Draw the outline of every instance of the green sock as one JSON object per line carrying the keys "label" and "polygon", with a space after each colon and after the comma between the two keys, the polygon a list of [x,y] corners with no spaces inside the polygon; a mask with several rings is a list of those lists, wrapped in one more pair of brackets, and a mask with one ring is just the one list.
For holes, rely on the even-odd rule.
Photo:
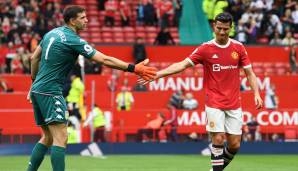
{"label": "green sock", "polygon": [[56,146],[52,146],[51,149],[51,160],[53,171],[64,171],[65,169],[65,148],[63,147]]}
{"label": "green sock", "polygon": [[44,155],[47,153],[48,147],[43,144],[39,143],[37,143],[33,149],[30,160],[29,165],[27,171],[37,171],[40,165],[44,158]]}

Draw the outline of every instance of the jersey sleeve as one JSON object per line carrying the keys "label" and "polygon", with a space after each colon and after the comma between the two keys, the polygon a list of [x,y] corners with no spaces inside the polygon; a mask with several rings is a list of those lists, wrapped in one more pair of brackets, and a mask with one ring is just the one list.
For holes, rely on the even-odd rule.
{"label": "jersey sleeve", "polygon": [[242,45],[241,44],[240,51],[240,62],[239,60],[240,64],[239,65],[244,68],[248,68],[252,67],[250,60],[248,56],[248,54],[244,46]]}
{"label": "jersey sleeve", "polygon": [[96,52],[96,50],[84,40],[82,39],[78,39],[80,40],[76,40],[74,44],[72,44],[72,48],[78,53],[85,57],[86,58],[90,59]]}
{"label": "jersey sleeve", "polygon": [[203,63],[203,46],[200,46],[198,47],[193,51],[191,55],[190,55],[186,58],[190,63],[190,64],[194,66],[200,63]]}

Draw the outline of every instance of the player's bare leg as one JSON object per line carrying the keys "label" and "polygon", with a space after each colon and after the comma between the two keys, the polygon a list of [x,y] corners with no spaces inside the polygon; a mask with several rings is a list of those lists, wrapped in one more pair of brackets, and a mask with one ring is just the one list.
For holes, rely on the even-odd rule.
{"label": "player's bare leg", "polygon": [[32,152],[32,153],[27,171],[37,171],[44,158],[45,154],[47,153],[48,149],[52,144],[53,143],[53,139],[51,134],[47,126],[41,126],[42,130],[42,136],[38,143],[35,146]]}
{"label": "player's bare leg", "polygon": [[227,147],[224,148],[224,152],[223,156],[224,160],[224,168],[231,162],[233,158],[236,154],[238,151],[240,147],[241,139],[241,135],[238,135],[226,134],[227,142]]}
{"label": "player's bare leg", "polygon": [[211,152],[211,162],[213,171],[222,171],[223,169],[224,162],[223,157],[224,142],[225,138],[225,133],[213,133],[215,132],[209,134],[211,134],[212,145]]}
{"label": "player's bare leg", "polygon": [[67,128],[66,124],[62,123],[57,123],[49,125],[49,129],[53,137],[53,145],[51,149],[51,160],[53,171],[64,171],[65,169],[65,150],[67,142]]}
{"label": "player's bare leg", "polygon": [[43,131],[43,133],[41,139],[40,138],[39,143],[43,144],[48,147],[52,146],[53,142],[53,138],[49,130],[48,126],[41,126],[41,127]]}

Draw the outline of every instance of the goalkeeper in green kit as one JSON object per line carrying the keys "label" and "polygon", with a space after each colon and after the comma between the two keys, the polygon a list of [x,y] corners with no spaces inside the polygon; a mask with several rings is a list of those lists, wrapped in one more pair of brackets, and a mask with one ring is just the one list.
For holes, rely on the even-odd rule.
{"label": "goalkeeper in green kit", "polygon": [[104,65],[112,68],[135,73],[137,75],[146,80],[152,80],[156,75],[156,68],[145,66],[150,61],[146,60],[136,65],[129,64],[113,57],[107,56],[91,47],[87,42],[79,37],[78,32],[86,27],[88,21],[86,16],[85,9],[79,6],[73,5],[65,7],[63,15],[66,25],[61,27],[56,28],[48,32],[43,38],[40,44],[36,49],[31,58],[31,75],[33,83],[27,99],[31,101],[34,109],[34,115],[36,124],[41,127],[43,133],[41,138],[34,148],[28,166],[28,171],[37,171],[45,156],[49,147],[51,147],[51,160],[53,171],[65,171],[65,151],[67,140],[67,119],[65,115],[67,109],[65,101],[62,94],[63,85],[67,75],[74,65],[80,53],[84,57],[95,61]]}

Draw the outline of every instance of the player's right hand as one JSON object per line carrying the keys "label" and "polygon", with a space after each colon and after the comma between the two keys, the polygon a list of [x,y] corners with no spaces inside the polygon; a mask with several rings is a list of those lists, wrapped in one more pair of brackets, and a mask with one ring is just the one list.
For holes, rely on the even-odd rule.
{"label": "player's right hand", "polygon": [[147,59],[143,61],[136,65],[135,64],[135,68],[134,72],[143,79],[147,81],[151,81],[152,80],[156,77],[157,71],[158,70],[154,67],[145,66],[149,63],[149,59]]}
{"label": "player's right hand", "polygon": [[31,87],[28,93],[26,98],[28,102],[29,101],[31,103],[32,103],[31,98]]}
{"label": "player's right hand", "polygon": [[138,77],[137,83],[142,85],[146,85],[148,83],[158,79],[159,78],[160,78],[159,72],[157,72],[155,77],[154,78],[150,80],[146,80],[140,77],[139,79]]}

